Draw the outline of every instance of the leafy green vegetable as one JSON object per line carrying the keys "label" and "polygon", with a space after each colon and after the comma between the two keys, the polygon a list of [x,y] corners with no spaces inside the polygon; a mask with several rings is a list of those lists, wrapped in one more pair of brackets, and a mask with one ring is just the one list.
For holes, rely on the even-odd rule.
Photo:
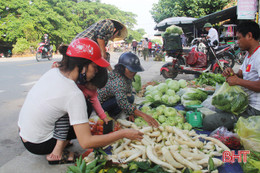
{"label": "leafy green vegetable", "polygon": [[182,28],[175,25],[172,25],[166,28],[166,33],[171,34],[176,34],[181,35],[183,32]]}
{"label": "leafy green vegetable", "polygon": [[141,90],[142,85],[141,80],[141,76],[136,74],[132,83],[133,88],[134,88],[137,93]]}
{"label": "leafy green vegetable", "polygon": [[187,84],[186,80],[182,79],[181,78],[178,82],[181,88],[185,88],[187,85]]}
{"label": "leafy green vegetable", "polygon": [[215,94],[213,95],[212,100],[212,105],[221,110],[228,112],[230,112],[236,115],[240,114],[244,112],[248,105],[248,95],[238,86],[228,86],[230,85],[226,82],[223,83],[223,84]]}

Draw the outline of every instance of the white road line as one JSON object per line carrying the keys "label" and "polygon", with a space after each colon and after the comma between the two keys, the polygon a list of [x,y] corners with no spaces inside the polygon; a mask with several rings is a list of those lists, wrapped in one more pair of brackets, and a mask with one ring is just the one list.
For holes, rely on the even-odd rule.
{"label": "white road line", "polygon": [[34,82],[31,82],[20,84],[22,86],[26,86],[33,85],[37,82],[36,81],[32,81]]}

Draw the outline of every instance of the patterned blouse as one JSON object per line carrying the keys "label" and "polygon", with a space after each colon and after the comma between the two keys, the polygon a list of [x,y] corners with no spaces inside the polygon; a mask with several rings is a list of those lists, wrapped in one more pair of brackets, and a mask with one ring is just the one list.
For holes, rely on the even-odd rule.
{"label": "patterned blouse", "polygon": [[101,104],[111,98],[114,97],[116,98],[118,106],[128,115],[133,115],[135,110],[136,110],[136,106],[135,106],[128,101],[127,96],[128,93],[132,93],[132,80],[128,79],[127,77],[123,76],[117,72],[113,71],[114,72],[109,73],[107,85],[101,89],[98,90],[98,98],[101,103]]}
{"label": "patterned blouse", "polygon": [[114,25],[112,21],[108,19],[104,19],[106,20],[102,20],[96,23],[95,23],[82,32],[77,35],[73,40],[74,40],[78,38],[88,38],[96,42],[97,42],[97,39],[100,39],[105,40],[105,44],[106,46],[109,40],[113,35],[114,29]]}

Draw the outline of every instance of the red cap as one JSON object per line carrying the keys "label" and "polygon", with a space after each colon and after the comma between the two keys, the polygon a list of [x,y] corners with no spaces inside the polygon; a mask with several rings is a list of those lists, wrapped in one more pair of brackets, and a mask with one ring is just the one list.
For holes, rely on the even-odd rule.
{"label": "red cap", "polygon": [[70,44],[67,50],[66,54],[71,57],[76,57],[88,59],[92,61],[99,66],[104,67],[108,67],[110,64],[103,58],[102,58],[100,49],[97,43],[87,38],[79,38],[70,43]]}

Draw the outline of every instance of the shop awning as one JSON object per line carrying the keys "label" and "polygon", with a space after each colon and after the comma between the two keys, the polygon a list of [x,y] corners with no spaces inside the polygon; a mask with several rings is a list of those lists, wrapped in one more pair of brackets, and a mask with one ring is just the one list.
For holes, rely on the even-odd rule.
{"label": "shop awning", "polygon": [[212,24],[218,23],[222,21],[229,20],[227,19],[236,20],[237,18],[237,6],[234,6],[221,11],[216,12],[200,18],[196,20],[193,21],[193,25],[194,24],[196,28],[199,28],[203,27],[204,24],[208,22]]}

